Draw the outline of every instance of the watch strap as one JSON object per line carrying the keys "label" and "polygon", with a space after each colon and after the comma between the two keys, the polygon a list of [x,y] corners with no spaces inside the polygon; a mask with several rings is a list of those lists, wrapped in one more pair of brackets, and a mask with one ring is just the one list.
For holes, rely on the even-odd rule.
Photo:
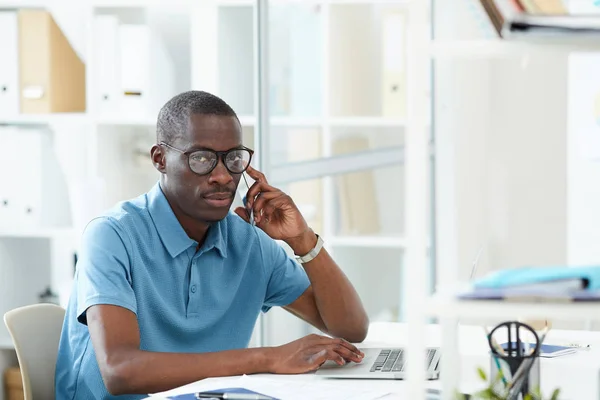
{"label": "watch strap", "polygon": [[317,242],[315,246],[315,247],[306,254],[302,256],[297,256],[296,254],[296,259],[299,263],[304,264],[309,262],[315,258],[318,255],[322,248],[324,243],[323,239],[317,234],[315,234],[317,238]]}

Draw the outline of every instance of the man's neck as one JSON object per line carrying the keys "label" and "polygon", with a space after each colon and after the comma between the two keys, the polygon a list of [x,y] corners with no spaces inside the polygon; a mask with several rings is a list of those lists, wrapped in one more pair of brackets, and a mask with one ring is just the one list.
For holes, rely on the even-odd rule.
{"label": "man's neck", "polygon": [[188,224],[184,223],[176,214],[176,216],[180,222],[184,230],[190,238],[198,242],[198,248],[202,246],[206,238],[208,230],[211,226],[208,224],[201,224],[194,220],[193,220]]}

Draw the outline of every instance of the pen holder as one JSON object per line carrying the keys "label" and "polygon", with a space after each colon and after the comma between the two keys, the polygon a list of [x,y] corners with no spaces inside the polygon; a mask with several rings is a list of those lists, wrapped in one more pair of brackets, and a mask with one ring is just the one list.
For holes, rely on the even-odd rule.
{"label": "pen holder", "polygon": [[490,352],[491,362],[490,374],[491,386],[494,392],[505,397],[500,397],[507,400],[523,400],[527,394],[531,394],[534,399],[538,398],[540,391],[540,362],[538,352],[527,356],[521,355],[501,355]]}

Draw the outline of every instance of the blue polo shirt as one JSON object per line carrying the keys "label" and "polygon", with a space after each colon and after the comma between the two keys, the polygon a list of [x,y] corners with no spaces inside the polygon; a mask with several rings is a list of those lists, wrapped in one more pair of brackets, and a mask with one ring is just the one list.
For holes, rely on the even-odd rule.
{"label": "blue polo shirt", "polygon": [[86,322],[86,310],[92,305],[107,304],[123,307],[136,314],[140,330],[142,350],[161,352],[212,352],[247,347],[260,311],[266,311],[273,306],[287,305],[297,299],[310,285],[304,270],[273,240],[261,230],[250,225],[233,213],[210,227],[203,245],[199,249],[197,242],[188,237],[176,218],[158,183],[149,192],[133,200],[121,203],[104,215],[91,221],[83,232],[73,290],[68,305],[61,336],[55,375],[56,399],[141,399],[148,394],[129,396],[110,396],[101,377]]}

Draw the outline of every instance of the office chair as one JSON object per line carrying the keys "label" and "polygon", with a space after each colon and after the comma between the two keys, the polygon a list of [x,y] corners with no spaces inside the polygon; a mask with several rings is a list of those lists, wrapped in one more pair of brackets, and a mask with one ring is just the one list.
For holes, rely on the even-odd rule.
{"label": "office chair", "polygon": [[54,389],[55,367],[59,343],[65,311],[62,307],[52,304],[35,304],[14,309],[4,314],[4,321],[13,341],[21,371],[24,395],[24,400],[54,400]]}

